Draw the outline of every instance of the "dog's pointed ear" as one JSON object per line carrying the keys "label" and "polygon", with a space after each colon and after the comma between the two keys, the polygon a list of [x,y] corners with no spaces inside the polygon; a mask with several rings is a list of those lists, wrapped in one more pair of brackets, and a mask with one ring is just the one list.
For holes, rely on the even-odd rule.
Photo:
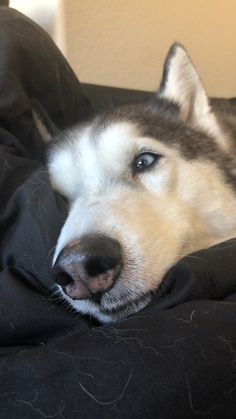
{"label": "dog's pointed ear", "polygon": [[168,100],[178,105],[181,119],[195,127],[203,129],[209,133],[214,135],[218,134],[220,129],[215,116],[211,111],[208,99],[200,78],[187,52],[184,47],[176,43],[170,49],[164,65],[163,76],[157,96]]}

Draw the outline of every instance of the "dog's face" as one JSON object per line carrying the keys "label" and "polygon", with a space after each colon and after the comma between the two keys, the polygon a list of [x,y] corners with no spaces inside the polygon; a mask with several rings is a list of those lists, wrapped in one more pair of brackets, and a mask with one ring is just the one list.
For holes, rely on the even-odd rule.
{"label": "dog's face", "polygon": [[227,144],[214,115],[210,110],[206,96],[197,74],[184,49],[176,44],[171,50],[166,61],[163,80],[158,94],[151,103],[117,109],[98,116],[91,122],[75,128],[64,134],[63,138],[52,147],[49,160],[49,170],[54,187],[68,198],[70,205],[69,213],[59,238],[54,257],[54,268],[57,281],[65,298],[80,312],[93,315],[103,322],[116,320],[140,310],[150,301],[152,295],[158,288],[166,272],[181,256],[220,240],[236,227],[231,214],[235,207],[235,198],[231,187],[227,186],[221,168],[224,160],[228,161]]}

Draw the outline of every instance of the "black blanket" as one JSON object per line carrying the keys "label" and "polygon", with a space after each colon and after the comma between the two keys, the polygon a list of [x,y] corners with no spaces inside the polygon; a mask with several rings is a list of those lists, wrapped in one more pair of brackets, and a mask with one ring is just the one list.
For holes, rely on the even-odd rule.
{"label": "black blanket", "polygon": [[92,108],[77,79],[51,40],[39,27],[17,12],[2,8],[0,12],[0,251],[0,332],[1,339],[0,380],[0,419],[17,419],[59,418],[68,419],[147,419],[236,418],[236,242],[232,240],[183,258],[168,272],[161,288],[150,305],[136,315],[111,325],[103,326],[70,310],[54,297],[50,266],[57,237],[66,215],[65,201],[51,189],[45,164],[45,147],[35,126],[32,114],[32,102],[37,101],[59,128],[64,128],[86,117]]}

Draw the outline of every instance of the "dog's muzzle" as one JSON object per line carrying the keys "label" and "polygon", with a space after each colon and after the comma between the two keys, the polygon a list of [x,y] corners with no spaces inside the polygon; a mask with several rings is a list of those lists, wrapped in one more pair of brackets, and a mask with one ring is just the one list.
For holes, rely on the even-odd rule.
{"label": "dog's muzzle", "polygon": [[112,288],[122,268],[122,254],[119,242],[111,238],[101,235],[88,235],[82,237],[80,240],[71,242],[64,248],[61,251],[55,262],[53,270],[55,282],[60,285],[68,296],[75,300],[91,298],[95,300],[99,301],[101,295]]}

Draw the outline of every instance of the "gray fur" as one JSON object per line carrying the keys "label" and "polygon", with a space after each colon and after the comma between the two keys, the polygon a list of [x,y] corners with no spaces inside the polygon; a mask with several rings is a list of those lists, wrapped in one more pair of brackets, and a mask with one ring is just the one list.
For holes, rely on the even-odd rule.
{"label": "gray fur", "polygon": [[[202,130],[195,129],[180,119],[177,105],[166,100],[158,98],[158,94],[149,102],[136,105],[130,105],[121,107],[107,111],[97,116],[93,123],[92,135],[95,141],[101,131],[116,122],[130,122],[134,124],[142,136],[147,136],[157,139],[167,145],[178,150],[186,160],[190,160],[199,158],[205,160],[214,161],[224,174],[226,181],[230,183],[236,190],[236,175],[232,172],[236,165],[235,155],[227,153],[221,149],[210,135]],[[226,132],[232,139],[236,147],[236,105],[227,100],[220,100],[214,99],[211,103],[218,120]]]}
{"label": "gray fur", "polygon": [[[235,216],[236,200],[236,103],[232,100],[213,99],[209,102],[199,77],[186,52],[179,44],[175,44],[168,54],[159,91],[147,102],[110,109],[100,113],[92,120],[63,133],[52,146],[49,167],[51,178],[56,188],[71,201],[72,206],[59,238],[54,256],[54,263],[61,250],[72,243],[81,240],[84,234],[104,234],[120,242],[124,259],[124,265],[113,287],[99,296],[99,304],[96,299],[76,298],[68,301],[79,311],[96,316],[101,321],[109,321],[121,318],[142,309],[151,299],[152,293],[158,289],[165,273],[181,256],[235,236],[236,226]],[[144,174],[134,172],[133,161],[145,151],[145,142],[153,144],[152,140],[156,140],[158,145],[155,155],[161,158],[166,151],[166,159],[160,158],[160,165],[148,167]],[[128,143],[133,137],[139,147],[134,149]],[[74,288],[82,278],[75,278]],[[170,149],[178,151],[169,154]],[[157,248],[152,247],[155,241]]]}

